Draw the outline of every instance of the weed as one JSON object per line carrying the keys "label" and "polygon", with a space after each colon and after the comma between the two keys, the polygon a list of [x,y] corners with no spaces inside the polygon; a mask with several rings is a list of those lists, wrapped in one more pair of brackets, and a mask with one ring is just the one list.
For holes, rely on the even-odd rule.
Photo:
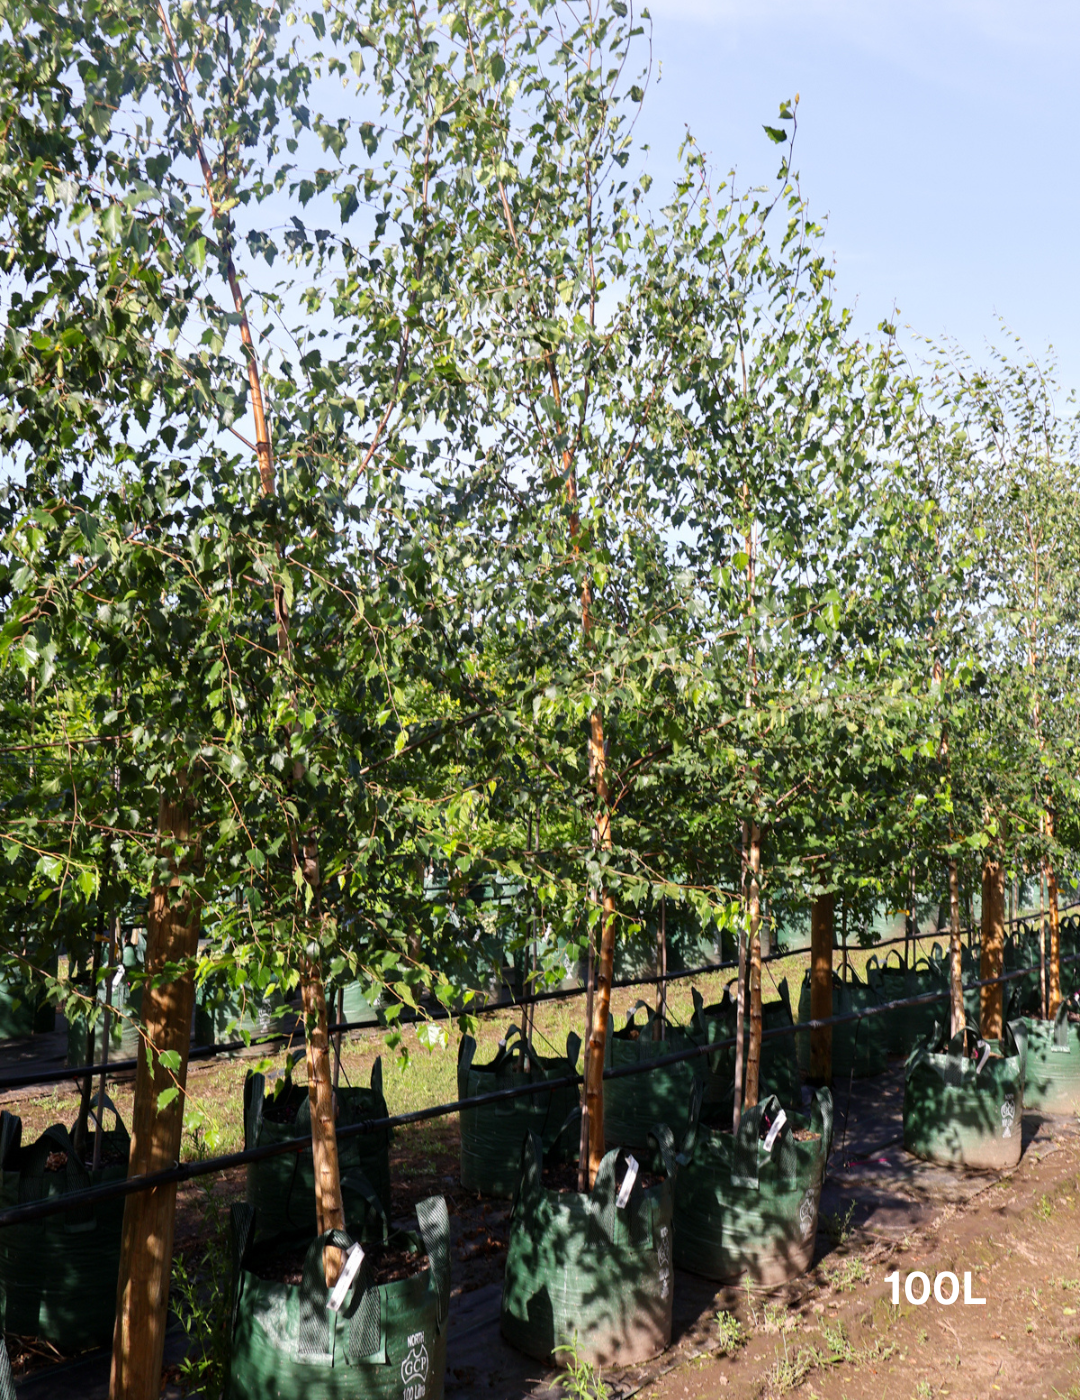
{"label": "weed", "polygon": [[561,1381],[563,1391],[568,1400],[610,1400],[610,1388],[602,1381],[600,1369],[579,1355],[577,1338],[576,1334],[570,1346],[558,1347],[555,1351],[567,1353],[569,1358]]}
{"label": "weed", "polygon": [[1047,1221],[1051,1218],[1054,1208],[1053,1204],[1048,1197],[1044,1194],[1036,1208],[1036,1213],[1040,1219]]}
{"label": "weed", "polygon": [[741,1322],[733,1313],[721,1311],[716,1314],[719,1348],[721,1352],[732,1354],[745,1344],[748,1339],[746,1331]]}
{"label": "weed", "polygon": [[852,1234],[851,1223],[854,1213],[855,1205],[852,1201],[843,1213],[839,1211],[832,1213],[822,1213],[819,1218],[829,1238],[834,1245],[841,1246],[849,1240]]}
{"label": "weed", "polygon": [[856,1285],[864,1283],[868,1280],[869,1274],[865,1264],[861,1258],[851,1257],[842,1260],[837,1265],[823,1270],[824,1277],[828,1285],[839,1292],[854,1291]]}
{"label": "weed", "polygon": [[[226,1209],[214,1194],[212,1187],[200,1180],[203,1197],[205,1229],[198,1246],[186,1256],[178,1250],[173,1257],[170,1303],[188,1338],[188,1350],[180,1365],[180,1384],[184,1395],[221,1395],[225,1383],[229,1343],[227,1324],[232,1312],[229,1294],[232,1270]],[[211,1155],[211,1150],[204,1142],[196,1146],[204,1157]]]}
{"label": "weed", "polygon": [[921,1380],[917,1384],[915,1388],[913,1400],[932,1400],[933,1391],[929,1382],[925,1380]]}
{"label": "weed", "polygon": [[785,1305],[766,1303],[763,1310],[763,1326],[766,1333],[780,1333],[794,1329],[797,1325],[797,1320],[787,1309]]}
{"label": "weed", "polygon": [[833,1362],[848,1362],[856,1360],[859,1354],[847,1337],[842,1322],[838,1319],[833,1325],[822,1320],[821,1327],[821,1332],[828,1349],[828,1361]]}

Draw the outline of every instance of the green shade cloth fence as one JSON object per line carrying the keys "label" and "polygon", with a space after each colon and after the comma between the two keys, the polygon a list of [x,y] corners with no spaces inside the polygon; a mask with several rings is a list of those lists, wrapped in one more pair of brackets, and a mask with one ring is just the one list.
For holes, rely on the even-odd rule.
{"label": "green shade cloth fence", "polygon": [[[672,1233],[673,1190],[676,1165],[672,1134],[665,1125],[655,1124],[651,1133],[667,1173],[660,1182],[644,1190],[638,1173],[624,1205],[618,1204],[628,1168],[627,1155],[617,1148],[604,1156],[591,1193],[559,1192],[545,1188],[542,1181],[544,1149],[537,1134],[527,1133],[521,1147],[520,1183],[513,1205],[501,1309],[501,1332],[514,1347],[546,1363],[566,1365],[570,1358],[566,1349],[576,1345],[578,1357],[595,1365],[632,1364],[657,1355],[671,1339],[673,1286]],[[565,1128],[572,1132],[578,1114],[573,1114]]]}
{"label": "green shade cloth fence", "polygon": [[[887,1067],[888,1047],[887,1030],[881,1024],[881,1017],[871,1017],[832,1026],[832,1070],[834,1080],[851,1077],[870,1077],[884,1072]],[[865,984],[852,971],[850,980],[845,981],[833,973],[832,1015],[845,1015],[866,1010],[881,1004],[882,998],[872,987]],[[811,1030],[796,1031],[798,1063],[803,1073],[809,1074]],[[811,1019],[810,969],[804,975],[799,1001],[799,1023],[805,1023]]]}
{"label": "green shade cloth fence", "polygon": [[354,1242],[346,1232],[331,1230],[315,1238],[308,1249],[299,1286],[268,1282],[255,1275],[261,1258],[278,1246],[253,1244],[255,1213],[249,1205],[233,1206],[233,1279],[230,1358],[225,1400],[441,1400],[444,1390],[450,1282],[449,1218],[444,1198],[432,1197],[417,1204],[418,1234],[400,1231],[390,1236],[390,1246],[428,1254],[428,1267],[409,1278],[381,1285],[375,1284],[370,1261],[364,1260],[339,1312],[331,1311],[323,1270],[323,1249],[328,1244],[348,1251]]}
{"label": "green shade cloth fence", "polygon": [[[516,1190],[520,1170],[522,1137],[525,1132],[535,1132],[550,1150],[572,1155],[572,1144],[558,1132],[580,1098],[576,1085],[460,1111],[460,1142],[461,1184],[468,1190],[495,1197],[510,1198]],[[459,1100],[575,1074],[581,1041],[573,1031],[568,1035],[565,1056],[540,1056],[526,1042],[517,1024],[510,1027],[493,1060],[485,1066],[475,1065],[476,1040],[470,1035],[461,1037],[457,1071]]]}
{"label": "green shade cloth fence", "polygon": [[[0,1229],[0,1324],[4,1332],[41,1337],[68,1349],[110,1343],[113,1333],[124,1199],[116,1198],[48,1216],[44,1219]],[[78,1162],[67,1127],[57,1124],[46,1130],[30,1147],[21,1146],[22,1120],[6,1111],[0,1113],[0,1209],[81,1190],[127,1177],[129,1138],[113,1104],[107,1098],[103,1104],[114,1114],[115,1126],[103,1133],[103,1155],[124,1157],[93,1172]],[[68,1158],[61,1170],[46,1171],[47,1158],[61,1152]]]}
{"label": "green shade cloth fence", "polygon": [[[770,1287],[797,1277],[811,1266],[815,1244],[819,1203],[833,1132],[833,1100],[827,1088],[817,1090],[809,1120],[783,1107],[775,1095],[743,1111],[737,1134],[698,1122],[699,1103],[691,1106],[691,1127],[680,1156],[674,1208],[675,1264],[682,1269],[722,1282],[748,1281]],[[796,1132],[814,1135],[799,1141]]]}
{"label": "green shade cloth fence", "polygon": [[1027,1051],[1024,1090],[1024,1107],[1054,1114],[1080,1114],[1080,1025],[1069,1021],[1070,1004],[1063,999],[1054,1022],[1024,1018]]}
{"label": "green shade cloth fence", "polygon": [[[260,1237],[300,1230],[314,1231],[317,1223],[313,1153],[310,1149],[247,1165],[247,1200],[256,1210]],[[338,1147],[346,1226],[364,1240],[377,1237],[383,1230],[382,1216],[390,1217],[391,1199],[389,1158],[390,1128],[341,1140]],[[250,1072],[244,1084],[245,1149],[310,1135],[311,1113],[307,1085],[294,1085],[286,1076],[275,1100],[267,1092],[267,1082],[263,1073]],[[367,1119],[383,1119],[390,1115],[383,1093],[381,1058],[375,1059],[369,1088],[339,1085],[336,1092],[338,1128]],[[277,1101],[288,1115],[285,1121],[269,1121],[266,1116],[267,1104]]]}
{"label": "green shade cloth fence", "polygon": [[932,1161],[975,1168],[1001,1170],[1016,1165],[1021,1156],[1026,1054],[1026,1027],[1021,1020],[1008,1022],[1002,1043],[987,1041],[990,1051],[981,1068],[964,1054],[965,1032],[960,1032],[949,1041],[943,1053],[932,1049],[946,1039],[940,1027],[913,1051],[907,1062],[903,1111],[904,1147],[914,1155]]}

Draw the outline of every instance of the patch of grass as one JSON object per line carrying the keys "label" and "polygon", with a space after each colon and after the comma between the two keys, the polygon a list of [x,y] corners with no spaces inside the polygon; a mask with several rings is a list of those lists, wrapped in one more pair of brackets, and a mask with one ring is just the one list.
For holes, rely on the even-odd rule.
{"label": "patch of grass", "polygon": [[718,1346],[720,1351],[726,1354],[733,1354],[747,1342],[748,1335],[742,1323],[732,1312],[720,1311],[716,1315]]}
{"label": "patch of grass", "polygon": [[1044,1194],[1036,1207],[1036,1213],[1038,1217],[1044,1221],[1048,1221],[1052,1216],[1054,1209],[1054,1203]]}
{"label": "patch of grass", "polygon": [[785,1332],[797,1328],[797,1318],[782,1304],[766,1303],[763,1310],[763,1327],[766,1334]]}
{"label": "patch of grass", "polygon": [[834,1266],[822,1268],[824,1279],[829,1286],[839,1292],[854,1291],[857,1285],[866,1283],[870,1277],[868,1269],[861,1258],[853,1256],[842,1260]]}
{"label": "patch of grass", "polygon": [[602,1380],[600,1370],[579,1355],[576,1335],[570,1346],[556,1348],[556,1352],[567,1353],[566,1369],[561,1379],[562,1388],[567,1400],[610,1400],[611,1390]]}

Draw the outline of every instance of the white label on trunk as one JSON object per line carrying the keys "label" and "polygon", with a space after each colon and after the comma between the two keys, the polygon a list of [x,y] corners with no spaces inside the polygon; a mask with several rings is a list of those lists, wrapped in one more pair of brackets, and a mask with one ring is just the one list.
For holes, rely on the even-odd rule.
{"label": "white label on trunk", "polygon": [[976,1075],[980,1073],[991,1053],[991,1046],[985,1042],[978,1042],[981,1046],[981,1052],[975,1067]]}
{"label": "white label on trunk", "polygon": [[616,1206],[621,1209],[626,1207],[629,1201],[631,1192],[639,1171],[639,1164],[633,1155],[629,1155],[627,1161],[627,1170],[616,1199]]}
{"label": "white label on trunk", "polygon": [[765,1151],[770,1152],[779,1133],[787,1121],[785,1112],[782,1108],[770,1127],[764,1141]]}
{"label": "white label on trunk", "polygon": [[124,979],[126,969],[122,965],[117,969],[112,982],[113,989],[118,989]]}
{"label": "white label on trunk", "polygon": [[360,1245],[354,1243],[348,1251],[341,1273],[330,1295],[327,1306],[332,1312],[339,1313],[344,1304],[348,1293],[363,1261],[364,1252]]}

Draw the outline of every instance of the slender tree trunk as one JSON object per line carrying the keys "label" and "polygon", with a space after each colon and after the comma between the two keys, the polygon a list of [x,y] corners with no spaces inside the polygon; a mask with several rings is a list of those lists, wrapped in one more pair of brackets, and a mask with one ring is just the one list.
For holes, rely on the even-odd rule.
{"label": "slender tree trunk", "polygon": [[[827,1020],[833,1013],[834,896],[830,892],[818,896],[813,903],[811,913],[811,1020]],[[813,1084],[828,1085],[832,1079],[832,1026],[810,1029],[810,1079]]]}
{"label": "slender tree trunk", "polygon": [[[178,892],[179,875],[167,886],[154,888],[150,902],[142,1009],[146,1038],[154,1052],[152,1065],[142,1053],[138,1058],[132,1125],[129,1177],[168,1169],[179,1159],[194,990],[192,971],[188,970],[176,981],[161,982],[166,967],[187,964],[198,953],[199,909],[189,894]],[[156,1400],[160,1390],[172,1257],[176,1186],[170,1185],[128,1195],[124,1211],[110,1390],[111,1400]],[[169,842],[191,849],[191,802],[171,802],[162,797],[159,813],[159,834]],[[175,1051],[181,1060],[175,1075],[162,1066],[160,1056],[165,1051]],[[175,1086],[181,1091],[162,1109],[158,1109],[158,1095]]]}
{"label": "slender tree trunk", "polygon": [[119,949],[120,933],[120,918],[115,915],[112,936],[109,945],[104,1012],[102,1018],[103,1034],[102,1063],[95,1115],[95,1135],[91,1168],[95,1173],[100,1168],[103,1136],[104,1102],[107,1086],[107,1068],[110,1056],[111,1042],[111,1013],[114,977],[116,968],[116,955]]}
{"label": "slender tree trunk", "polygon": [[760,936],[760,908],[761,830],[757,822],[750,822],[748,836],[749,863],[748,876],[749,1028],[747,1054],[746,1087],[743,1104],[748,1108],[758,1104],[759,1090],[762,1024],[762,970]]}
{"label": "slender tree trunk", "polygon": [[[982,943],[980,967],[980,980],[1000,977],[1003,971],[1005,884],[1004,862],[999,858],[990,858],[984,863],[983,876]],[[980,1028],[983,1039],[1000,1039],[1003,1032],[1003,983],[981,988],[980,1003]]]}
{"label": "slender tree trunk", "polygon": [[950,911],[950,980],[951,1002],[950,1035],[956,1035],[965,1025],[961,959],[961,932],[960,893],[957,863],[955,857],[949,859],[948,868]]}
{"label": "slender tree trunk", "polygon": [[740,1124],[743,1101],[744,1060],[745,1050],[746,994],[747,952],[747,935],[744,923],[739,932],[738,982],[736,1004],[736,1030],[733,1114],[733,1131],[737,1132]]}
{"label": "slender tree trunk", "polygon": [[1047,1015],[1048,995],[1046,947],[1048,934],[1048,886],[1046,864],[1045,860],[1040,879],[1040,911],[1039,944],[1040,994],[1040,1015],[1045,1019]]}
{"label": "slender tree trunk", "polygon": [[[92,1092],[92,1075],[88,1073],[84,1078],[81,1091],[80,1108],[73,1140],[77,1158],[85,1162],[86,1139]],[[91,1010],[95,1002],[101,950],[104,942],[104,908],[99,906],[97,926],[94,932],[90,974],[91,990]],[[87,1063],[93,1065],[96,1045],[96,1021],[91,1020],[88,1009],[87,1016]]]}
{"label": "slender tree trunk", "polygon": [[1047,869],[1048,903],[1050,927],[1049,961],[1047,983],[1047,1016],[1051,1018],[1056,1017],[1062,998],[1060,966],[1060,917],[1056,873],[1052,864],[1048,860]]}
{"label": "slender tree trunk", "polygon": [[653,1024],[653,1040],[663,1040],[666,1033],[666,1019],[667,999],[666,986],[667,964],[666,925],[666,897],[661,897],[658,920],[657,945],[657,974],[658,978],[656,998],[656,1013]]}
{"label": "slender tree trunk", "polygon": [[848,939],[848,903],[847,899],[842,899],[841,928],[842,956],[841,977],[847,980],[849,972]]}
{"label": "slender tree trunk", "polygon": [[[590,1109],[587,1087],[583,1085],[578,1180],[578,1190],[582,1192],[588,1188],[589,1174],[589,1142]],[[595,990],[596,955],[594,930],[590,927],[588,934],[588,950],[585,1016],[585,1044],[587,1048],[591,1044]]]}

